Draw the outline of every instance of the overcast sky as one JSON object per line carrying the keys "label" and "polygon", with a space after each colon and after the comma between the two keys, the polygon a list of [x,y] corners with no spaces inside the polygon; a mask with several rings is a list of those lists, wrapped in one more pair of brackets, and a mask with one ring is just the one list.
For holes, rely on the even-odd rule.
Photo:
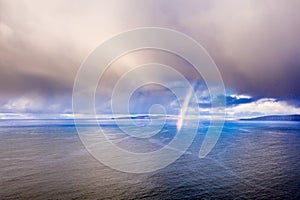
{"label": "overcast sky", "polygon": [[[66,114],[71,113],[72,90],[75,76],[81,64],[91,51],[107,38],[126,30],[139,27],[152,26],[169,28],[180,31],[190,36],[204,46],[218,66],[224,80],[228,95],[228,114],[234,116],[250,116],[268,114],[283,114],[300,113],[300,77],[300,0],[294,0],[230,0],[218,1],[214,0],[192,1],[129,0],[93,1],[73,0],[31,1],[0,0],[0,111],[4,117],[8,113],[49,113]],[[162,62],[169,62],[178,68],[186,64],[174,58],[171,63],[169,55],[159,56],[157,52],[147,52],[140,55],[132,56],[129,60],[140,60],[132,63],[140,63],[155,59]],[[124,61],[115,63],[115,68],[122,67],[132,64]]]}

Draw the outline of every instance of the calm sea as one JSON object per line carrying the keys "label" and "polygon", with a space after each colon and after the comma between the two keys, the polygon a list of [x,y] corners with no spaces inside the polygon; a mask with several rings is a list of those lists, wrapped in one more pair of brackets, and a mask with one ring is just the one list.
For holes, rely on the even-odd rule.
{"label": "calm sea", "polygon": [[[1,120],[0,125],[0,199],[196,199],[300,199],[300,122],[263,122],[231,121],[226,123],[220,138],[215,147],[206,158],[198,159],[198,153],[207,127],[206,123],[201,124],[193,144],[177,161],[165,168],[152,173],[140,174],[132,174],[120,172],[105,166],[96,160],[86,151],[79,138],[72,120]],[[174,124],[170,123],[165,126],[159,138],[147,140],[152,144],[162,144],[157,141],[160,137],[162,143],[169,140],[174,136],[175,129]],[[137,141],[120,140],[119,145],[137,151],[146,151]],[[114,125],[108,125],[104,128],[117,139],[120,130]],[[86,123],[86,128],[96,129],[93,125]]]}

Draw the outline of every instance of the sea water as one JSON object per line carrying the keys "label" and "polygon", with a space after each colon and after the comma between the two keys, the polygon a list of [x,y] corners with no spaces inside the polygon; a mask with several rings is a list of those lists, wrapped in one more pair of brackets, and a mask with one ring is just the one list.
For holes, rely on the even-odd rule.
{"label": "sea water", "polygon": [[[166,167],[155,172],[142,174],[133,174],[117,171],[102,164],[90,155],[81,142],[72,120],[1,120],[0,125],[0,199],[142,199],[232,199],[236,198],[259,199],[300,199],[300,122],[294,122],[226,121],[221,135],[215,147],[205,158],[199,159],[198,154],[209,123],[200,123],[198,132],[191,146],[178,160]],[[159,148],[169,142],[176,133],[176,124],[168,122],[158,136],[141,140],[126,138],[125,139],[116,125],[108,123],[104,128],[114,142],[122,148],[126,148],[131,151],[142,152]],[[92,131],[99,127],[88,121],[82,124]]]}

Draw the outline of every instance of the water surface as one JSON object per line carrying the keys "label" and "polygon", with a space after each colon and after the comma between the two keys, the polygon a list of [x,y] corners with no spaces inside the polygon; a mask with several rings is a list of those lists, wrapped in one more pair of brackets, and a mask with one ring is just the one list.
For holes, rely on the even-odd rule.
{"label": "water surface", "polygon": [[[156,172],[144,174],[130,174],[117,171],[105,166],[97,161],[86,151],[79,138],[72,120],[16,120],[1,120],[0,125],[0,199],[135,199],[139,198],[152,199],[225,199],[241,198],[254,199],[300,199],[300,122],[260,122],[234,121],[226,123],[218,143],[206,158],[199,159],[198,154],[208,123],[201,124],[195,139],[188,151],[175,162],[167,167]],[[146,141],[123,139],[117,127],[112,124],[105,127],[114,141],[123,148],[139,152],[144,152],[150,149],[160,148],[160,146],[169,142],[176,133],[174,124],[168,123],[159,135]],[[86,128],[93,130],[97,127],[85,123]]]}

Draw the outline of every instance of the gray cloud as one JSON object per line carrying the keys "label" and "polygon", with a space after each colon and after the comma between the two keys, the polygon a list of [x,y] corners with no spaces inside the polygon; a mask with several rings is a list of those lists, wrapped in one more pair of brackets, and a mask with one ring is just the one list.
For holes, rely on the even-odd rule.
{"label": "gray cloud", "polygon": [[[227,87],[241,93],[259,96],[300,99],[300,81],[298,77],[300,73],[300,15],[299,10],[300,4],[299,0],[275,1],[241,0],[243,1],[226,0],[221,2],[216,0],[208,1],[120,1],[73,1],[69,0],[61,1],[27,1],[0,1],[0,85],[1,105],[13,98],[18,98],[27,94],[44,99],[53,98],[53,105],[70,98],[75,76],[80,64],[92,49],[109,37],[122,31],[141,26],[158,26],[170,28],[184,32],[194,38],[206,48],[219,67]],[[168,62],[169,58],[155,55],[158,60]],[[138,57],[139,61],[146,57]]]}

